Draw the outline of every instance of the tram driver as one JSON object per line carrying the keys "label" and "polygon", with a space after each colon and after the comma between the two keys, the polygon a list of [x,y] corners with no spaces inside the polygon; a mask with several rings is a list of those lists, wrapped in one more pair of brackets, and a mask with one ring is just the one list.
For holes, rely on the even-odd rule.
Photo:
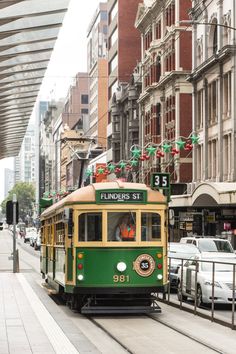
{"label": "tram driver", "polygon": [[115,237],[117,241],[134,241],[135,239],[136,227],[133,220],[132,221],[131,215],[127,214],[124,214],[121,218],[116,229],[115,233]]}

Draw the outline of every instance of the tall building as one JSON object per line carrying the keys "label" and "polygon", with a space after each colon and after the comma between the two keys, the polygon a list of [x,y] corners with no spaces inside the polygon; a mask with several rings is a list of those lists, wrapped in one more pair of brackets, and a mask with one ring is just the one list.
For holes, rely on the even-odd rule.
{"label": "tall building", "polygon": [[115,162],[119,161],[120,153],[120,142],[113,134],[113,128],[111,120],[111,113],[112,97],[122,82],[129,82],[134,69],[140,59],[140,35],[134,24],[137,11],[140,0],[131,0],[127,1],[121,0],[108,0],[108,78],[108,93],[109,111],[107,132],[108,142],[108,160],[112,160]]}
{"label": "tall building", "polygon": [[89,107],[89,87],[88,72],[78,72],[73,85],[69,88],[66,100],[65,101],[63,110],[62,117],[63,124],[67,124],[70,129],[75,129],[84,130],[88,129],[89,125],[88,121]]}
{"label": "tall building", "polygon": [[8,195],[8,193],[14,186],[14,171],[10,169],[6,168],[4,170],[4,197],[5,199]]}
{"label": "tall building", "polygon": [[35,183],[36,179],[35,166],[35,129],[34,125],[29,125],[23,140],[19,155],[15,158],[14,164],[15,176],[15,183],[20,182],[26,182]]}
{"label": "tall building", "polygon": [[36,210],[40,209],[39,208],[39,201],[42,196],[44,189],[44,182],[43,184],[44,178],[44,170],[42,169],[42,165],[43,165],[42,161],[44,158],[42,152],[41,154],[41,149],[42,147],[40,143],[41,141],[41,123],[42,125],[44,115],[48,108],[48,102],[46,101],[40,101],[36,103],[35,116],[35,124],[36,128],[35,133],[35,163],[36,185]]}
{"label": "tall building", "polygon": [[[165,172],[169,172],[171,177],[171,181],[175,183],[188,182],[192,182],[192,153],[186,149],[179,150],[175,142],[180,141],[184,137],[188,138],[192,131],[192,88],[190,83],[186,81],[187,75],[191,74],[192,56],[192,48],[191,44],[192,36],[191,26],[186,29],[185,25],[181,24],[181,21],[189,19],[188,11],[191,7],[191,0],[178,0],[172,1],[166,0],[164,1],[149,1],[139,5],[136,20],[136,27],[140,30],[142,50],[141,56],[142,72],[142,92],[139,98],[140,109],[142,117],[141,136],[141,145],[144,147],[150,144],[154,144],[162,149],[164,144],[169,147],[167,153],[143,163],[143,170],[145,181],[149,183],[150,173],[154,171]],[[174,155],[170,149],[171,145],[179,152]]]}
{"label": "tall building", "polygon": [[90,23],[87,34],[87,54],[89,81],[89,128],[88,135],[97,139],[97,146],[100,147],[106,148],[107,145],[106,136],[108,117],[108,78],[107,80],[108,72],[107,49],[108,21],[107,3],[100,3]]}

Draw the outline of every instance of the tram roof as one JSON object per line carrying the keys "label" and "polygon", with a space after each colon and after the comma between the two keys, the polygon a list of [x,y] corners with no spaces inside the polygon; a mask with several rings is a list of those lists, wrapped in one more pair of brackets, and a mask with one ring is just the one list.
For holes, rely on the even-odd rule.
{"label": "tram roof", "polygon": [[96,191],[101,190],[117,190],[119,189],[122,193],[122,190],[135,190],[133,191],[143,190],[147,191],[147,201],[150,203],[155,203],[157,202],[162,203],[166,203],[166,197],[161,193],[159,191],[153,190],[145,185],[146,184],[136,183],[125,182],[118,180],[111,182],[104,182],[91,184],[85,187],[83,187],[73,192],[58,202],[49,207],[42,213],[42,217],[49,215],[53,211],[62,207],[66,205],[72,204],[76,202],[91,203],[96,203]]}
{"label": "tram roof", "polygon": [[70,0],[0,0],[0,120],[1,124],[0,137],[0,159],[8,157],[16,156],[19,152],[28,124],[46,69],[66,11]]}

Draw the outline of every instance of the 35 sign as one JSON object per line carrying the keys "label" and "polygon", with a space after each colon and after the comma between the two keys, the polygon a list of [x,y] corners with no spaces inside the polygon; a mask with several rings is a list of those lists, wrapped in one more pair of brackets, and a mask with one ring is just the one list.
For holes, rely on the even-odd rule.
{"label": "35 sign", "polygon": [[170,187],[170,174],[168,173],[153,173],[151,177],[151,186],[152,188],[169,189]]}

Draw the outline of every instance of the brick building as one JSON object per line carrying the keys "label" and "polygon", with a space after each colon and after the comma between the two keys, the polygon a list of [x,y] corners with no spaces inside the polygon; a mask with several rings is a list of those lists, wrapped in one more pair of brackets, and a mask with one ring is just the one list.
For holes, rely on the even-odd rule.
{"label": "brick building", "polygon": [[113,133],[114,126],[112,126],[111,117],[111,113],[112,97],[121,83],[127,83],[129,82],[134,69],[140,59],[140,34],[134,25],[135,21],[135,18],[140,0],[108,0],[108,78],[108,92],[109,110],[107,134],[108,140],[108,150],[107,159],[117,162],[120,158],[120,140],[115,137]]}
{"label": "brick building", "polygon": [[[142,51],[141,55],[142,67],[142,91],[139,101],[141,107],[142,121],[142,131],[141,144],[145,147],[148,143],[161,144],[165,143],[169,144],[177,141],[182,137],[187,137],[191,134],[192,128],[192,86],[186,81],[186,77],[191,71],[192,32],[191,27],[187,28],[180,24],[180,21],[189,19],[188,11],[191,7],[191,0],[167,0],[165,1],[149,1],[148,6],[144,3],[139,5],[136,20],[136,26],[139,30],[141,34],[141,39]],[[150,163],[144,163],[144,173],[147,178],[151,171],[171,172],[171,181],[176,183],[185,182],[190,182],[192,179],[192,156],[191,151],[186,151],[184,149],[173,157],[170,153],[161,158],[158,158]]]}

